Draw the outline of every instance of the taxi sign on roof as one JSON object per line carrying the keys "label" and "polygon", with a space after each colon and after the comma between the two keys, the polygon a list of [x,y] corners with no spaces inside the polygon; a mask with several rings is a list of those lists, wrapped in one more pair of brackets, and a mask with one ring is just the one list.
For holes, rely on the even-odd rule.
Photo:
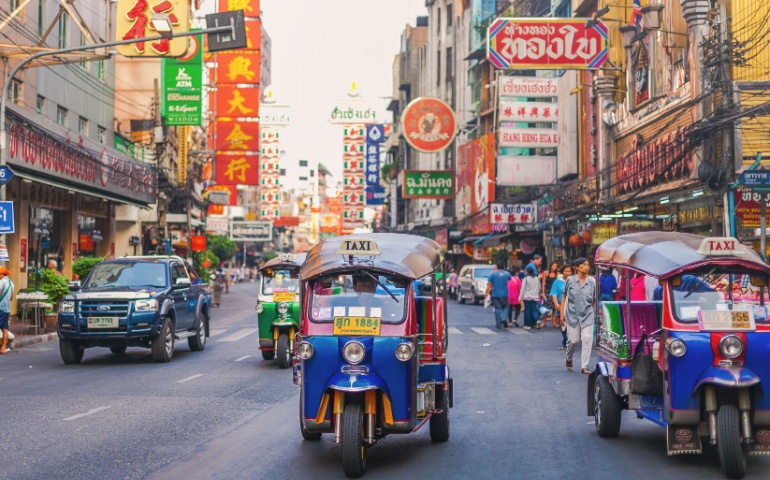
{"label": "taxi sign on roof", "polygon": [[296,255],[291,253],[281,253],[279,256],[280,260],[283,261],[288,262],[292,262],[296,260]]}
{"label": "taxi sign on roof", "polygon": [[697,251],[698,254],[705,255],[739,255],[744,253],[737,239],[730,237],[710,237],[705,239],[704,239]]}
{"label": "taxi sign on roof", "polygon": [[374,239],[366,238],[353,238],[355,239],[343,240],[341,243],[336,253],[343,255],[380,255],[381,253]]}

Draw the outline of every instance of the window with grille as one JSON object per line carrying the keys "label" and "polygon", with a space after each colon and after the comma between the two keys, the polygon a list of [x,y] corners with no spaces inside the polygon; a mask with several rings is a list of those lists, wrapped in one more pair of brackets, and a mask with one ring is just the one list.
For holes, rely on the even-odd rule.
{"label": "window with grille", "polygon": [[58,24],[58,46],[60,49],[67,48],[68,44],[69,26],[69,14],[62,12]]}
{"label": "window with grille", "polygon": [[100,81],[104,81],[105,79],[105,64],[104,60],[101,60],[97,61],[97,77]]}
{"label": "window with grille", "polygon": [[87,119],[83,117],[79,117],[78,120],[78,132],[82,135],[88,135],[88,121]]}
{"label": "window with grille", "polygon": [[67,109],[60,106],[57,106],[57,123],[64,126],[67,126],[68,115],[68,111]]}
{"label": "window with grille", "polygon": [[44,115],[45,107],[45,98],[39,95],[37,96],[36,109],[38,114],[43,115]]}
{"label": "window with grille", "polygon": [[98,126],[98,141],[103,144],[107,143],[106,142],[106,130],[104,127]]}
{"label": "window with grille", "polygon": [[7,100],[15,104],[19,105],[23,105],[23,94],[22,90],[23,84],[20,80],[12,79],[8,92]]}
{"label": "window with grille", "polygon": [[45,31],[45,10],[46,0],[39,0],[38,7],[38,35],[42,37]]}

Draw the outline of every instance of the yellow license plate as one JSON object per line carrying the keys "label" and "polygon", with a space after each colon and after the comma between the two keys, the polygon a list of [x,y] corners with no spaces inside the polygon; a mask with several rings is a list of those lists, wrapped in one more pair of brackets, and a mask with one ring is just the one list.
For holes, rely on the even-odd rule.
{"label": "yellow license plate", "polygon": [[334,325],[333,334],[337,336],[343,336],[347,335],[358,336],[380,336],[381,319],[376,317],[360,317],[338,316],[334,318]]}
{"label": "yellow license plate", "polygon": [[273,291],[273,298],[274,302],[296,302],[297,293],[292,291],[278,291],[280,292]]}

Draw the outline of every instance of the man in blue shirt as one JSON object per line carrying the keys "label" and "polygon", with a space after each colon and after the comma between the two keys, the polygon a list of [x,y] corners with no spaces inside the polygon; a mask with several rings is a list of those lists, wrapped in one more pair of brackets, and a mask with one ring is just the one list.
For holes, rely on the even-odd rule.
{"label": "man in blue shirt", "polygon": [[0,354],[4,354],[7,352],[7,348],[9,336],[9,325],[10,303],[14,288],[13,284],[9,278],[10,272],[6,267],[0,265],[0,329],[2,337],[2,340],[0,344]]}
{"label": "man in blue shirt", "polygon": [[495,314],[496,328],[500,330],[503,326],[508,327],[507,321],[509,304],[508,301],[508,282],[511,278],[511,274],[506,270],[504,264],[496,264],[494,272],[487,278],[487,287],[485,295],[490,295]]}
{"label": "man in blue shirt", "polygon": [[566,279],[572,275],[572,266],[568,263],[561,267],[561,275],[555,280],[549,293],[552,298],[554,306],[554,313],[559,320],[562,334],[562,342],[559,350],[566,350],[567,344],[566,322],[561,317],[561,312],[564,295]]}
{"label": "man in blue shirt", "polygon": [[[527,266],[528,269],[531,265],[533,267],[535,272],[535,276],[538,276],[540,267],[542,264],[542,256],[538,254],[534,254],[531,259],[530,263]],[[542,293],[546,295],[546,292]]]}

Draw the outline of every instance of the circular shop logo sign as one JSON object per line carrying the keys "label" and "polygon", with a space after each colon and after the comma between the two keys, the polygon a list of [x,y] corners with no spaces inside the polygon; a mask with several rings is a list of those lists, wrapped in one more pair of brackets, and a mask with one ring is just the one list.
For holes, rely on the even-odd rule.
{"label": "circular shop logo sign", "polygon": [[401,122],[402,131],[408,143],[417,150],[430,153],[439,152],[447,148],[454,138],[456,133],[456,119],[452,108],[440,99],[429,97],[419,97],[408,104],[402,115]]}

